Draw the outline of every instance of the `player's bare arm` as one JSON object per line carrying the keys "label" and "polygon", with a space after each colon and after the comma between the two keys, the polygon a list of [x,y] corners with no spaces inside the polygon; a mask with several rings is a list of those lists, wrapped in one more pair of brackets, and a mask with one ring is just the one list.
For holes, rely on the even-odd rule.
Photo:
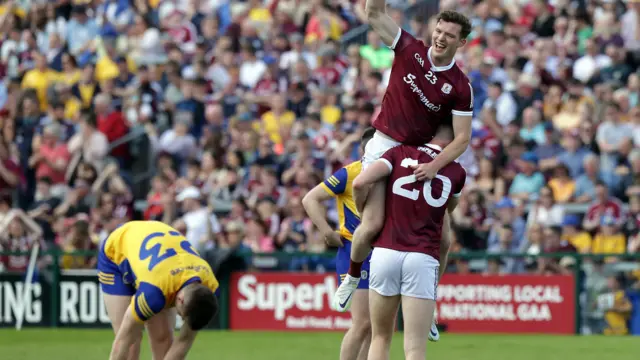
{"label": "player's bare arm", "polygon": [[112,360],[127,360],[129,349],[133,343],[137,341],[142,335],[142,331],[144,328],[144,323],[139,322],[134,318],[132,309],[130,305],[126,312],[112,346],[112,350],[109,359]]}
{"label": "player's bare arm", "polygon": [[385,45],[392,47],[396,38],[399,34],[400,28],[386,12],[386,0],[366,0],[365,9],[367,20],[375,32],[378,34]]}
{"label": "player's bare arm", "polygon": [[192,330],[186,323],[181,329],[179,334],[173,343],[171,347],[165,356],[164,360],[184,360],[194,341],[198,331]]}
{"label": "player's bare arm", "polygon": [[417,166],[414,173],[418,180],[422,180],[433,179],[439,170],[448,164],[452,162],[462,155],[469,145],[471,137],[471,124],[472,116],[453,115],[453,124],[454,138],[452,142],[444,148],[442,152],[429,164],[422,164]]}
{"label": "player's bare arm", "polygon": [[440,280],[446,270],[446,266],[448,263],[448,255],[452,244],[450,220],[453,212],[458,204],[458,198],[452,197],[449,201],[447,205],[447,211],[445,214],[443,222],[442,236],[440,250],[440,257],[439,278]]}
{"label": "player's bare arm", "polygon": [[330,194],[320,185],[316,185],[310,192],[306,194],[302,201],[303,206],[307,214],[313,223],[318,229],[322,235],[326,243],[331,246],[343,247],[343,244],[338,234],[327,221],[325,216],[326,212],[323,203],[334,197]]}
{"label": "player's bare arm", "polygon": [[[365,189],[389,175],[391,171],[390,167],[386,160],[381,159],[374,162],[354,179],[353,183],[354,195],[358,189],[359,190]],[[353,196],[356,203],[356,207],[359,212],[363,211],[366,201],[366,197],[362,198]]]}

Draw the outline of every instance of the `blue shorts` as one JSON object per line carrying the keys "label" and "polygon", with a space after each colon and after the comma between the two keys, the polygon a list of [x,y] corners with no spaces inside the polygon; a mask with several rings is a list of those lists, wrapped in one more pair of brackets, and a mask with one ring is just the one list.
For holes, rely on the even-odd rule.
{"label": "blue shorts", "polygon": [[[348,272],[349,267],[350,263],[350,257],[352,242],[341,237],[344,246],[339,248],[336,255],[336,270],[338,278],[338,281],[340,284]],[[370,264],[370,260],[371,254],[365,260],[362,266],[361,276],[360,281],[358,285],[358,289],[369,289],[369,280]]]}
{"label": "blue shorts", "polygon": [[119,266],[107,257],[105,250],[105,245],[107,241],[106,240],[101,244],[99,253],[97,268],[99,281],[103,292],[110,295],[127,296],[131,296],[135,294],[136,290],[134,286],[135,282],[134,275],[127,260],[124,260],[122,264]]}

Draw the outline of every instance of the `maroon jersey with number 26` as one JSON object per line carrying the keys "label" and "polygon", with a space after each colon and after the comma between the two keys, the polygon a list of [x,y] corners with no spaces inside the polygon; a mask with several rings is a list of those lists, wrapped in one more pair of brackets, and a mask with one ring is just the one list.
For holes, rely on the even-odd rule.
{"label": "maroon jersey with number 26", "polygon": [[457,65],[454,60],[446,66],[434,66],[431,56],[431,48],[427,48],[424,43],[402,29],[398,33],[391,47],[395,53],[389,83],[382,102],[381,111],[373,123],[373,127],[403,144],[421,146],[431,141],[440,125],[450,123],[453,115],[472,116],[473,104],[473,90],[467,77]]}
{"label": "maroon jersey with number 26", "polygon": [[425,182],[417,181],[410,166],[430,162],[442,151],[439,146],[429,144],[421,147],[402,145],[389,150],[379,159],[386,163],[391,170],[387,183],[385,213],[385,222],[382,231],[373,246],[391,249],[406,252],[416,252],[428,254],[438,260],[442,230],[443,221],[450,198],[459,196],[465,183],[466,172],[462,166],[456,162],[450,163],[439,171],[436,178]]}

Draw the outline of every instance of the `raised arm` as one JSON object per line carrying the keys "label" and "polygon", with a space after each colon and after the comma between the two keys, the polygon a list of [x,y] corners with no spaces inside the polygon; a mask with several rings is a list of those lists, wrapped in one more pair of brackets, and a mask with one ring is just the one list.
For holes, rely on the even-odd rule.
{"label": "raised arm", "polygon": [[400,33],[400,28],[386,12],[386,0],[366,0],[365,8],[366,16],[368,22],[376,33],[380,36],[381,40],[389,47],[393,48],[397,38]]}

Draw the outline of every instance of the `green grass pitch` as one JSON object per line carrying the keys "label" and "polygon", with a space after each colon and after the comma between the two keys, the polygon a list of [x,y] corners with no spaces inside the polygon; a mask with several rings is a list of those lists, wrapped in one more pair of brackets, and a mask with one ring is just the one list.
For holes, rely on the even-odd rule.
{"label": "green grass pitch", "polygon": [[[640,338],[634,337],[529,336],[507,335],[463,335],[443,333],[439,343],[428,345],[428,359],[469,360],[607,360],[638,360]],[[339,345],[342,335],[337,333],[290,333],[205,331],[199,335],[189,356],[188,360],[301,360],[338,360]],[[28,329],[18,332],[12,329],[0,329],[0,358],[8,360],[106,360],[113,336],[110,331],[104,330]],[[402,360],[402,335],[398,334],[394,340],[391,356],[392,360]],[[144,343],[142,360],[150,359],[148,344]]]}

